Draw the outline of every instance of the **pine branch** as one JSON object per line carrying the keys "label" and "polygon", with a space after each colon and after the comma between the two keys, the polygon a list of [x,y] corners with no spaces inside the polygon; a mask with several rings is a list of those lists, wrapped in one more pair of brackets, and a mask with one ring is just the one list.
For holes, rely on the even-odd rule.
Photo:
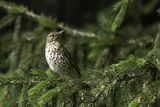
{"label": "pine branch", "polygon": [[27,92],[29,88],[29,85],[23,85],[23,88],[21,89],[21,93],[19,97],[18,103],[18,107],[22,107],[27,106]]}
{"label": "pine branch", "polygon": [[6,26],[14,21],[15,17],[10,17],[12,16],[8,15],[4,17],[0,20],[0,29],[4,28]]}
{"label": "pine branch", "polygon": [[[117,10],[119,7],[120,9],[119,13],[117,15],[111,27],[112,32],[116,32],[116,31],[121,24],[123,20],[125,14],[129,3],[128,0],[122,0],[122,2],[119,2],[115,5],[114,10]],[[120,7],[121,7],[122,8],[120,8]]]}
{"label": "pine branch", "polygon": [[[150,60],[148,61],[150,61],[157,66],[158,66],[158,69],[160,69],[160,31],[158,30],[156,37],[155,38],[154,45],[153,49],[149,52],[148,53],[146,57]],[[159,23],[158,29],[159,29],[160,29],[160,25]]]}
{"label": "pine branch", "polygon": [[67,26],[65,26],[62,24],[58,24],[58,27],[65,30],[68,34],[70,34],[74,36],[88,37],[94,37],[94,38],[98,35],[93,34],[95,33],[83,32],[82,31],[75,29],[71,28]]}
{"label": "pine branch", "polygon": [[[159,50],[160,48],[160,30],[158,30],[156,38],[155,37],[154,48],[152,49],[156,49]],[[159,23],[158,29],[160,29],[160,25]]]}
{"label": "pine branch", "polygon": [[49,82],[45,80],[43,81],[42,81],[36,85],[36,86],[32,88],[28,91],[28,95],[31,96],[36,93],[40,91],[41,89],[46,87],[49,83]]}
{"label": "pine branch", "polygon": [[[49,24],[49,26],[47,26],[48,27],[52,28],[53,26],[54,28],[55,20],[53,20],[49,18],[45,17],[42,15],[35,14],[34,12],[28,10],[26,7],[22,6],[16,6],[16,5],[12,3],[8,3],[3,1],[0,1],[0,7],[2,7],[7,10],[10,11],[11,11],[12,14],[24,14],[28,16],[33,18],[34,19],[39,23],[41,23],[44,21],[45,23],[42,24],[45,24],[44,26],[45,28],[46,26],[46,22],[48,22],[47,24]],[[70,34],[74,36],[89,37],[96,37],[96,35],[95,34],[90,32],[89,34],[89,32],[85,32],[75,29],[73,29],[67,26],[65,26],[61,23],[55,22],[57,23],[59,23],[55,25],[60,28],[65,30],[66,32],[66,33]]]}
{"label": "pine branch", "polygon": [[[117,85],[119,85],[124,82],[135,81],[136,79],[145,77],[147,75],[150,75],[150,79],[152,80],[156,80],[156,76],[158,71],[156,66],[150,62],[145,59],[140,58],[136,58],[132,56],[126,60],[122,61],[117,64],[110,65],[109,69],[106,70],[106,78],[100,82],[93,92],[94,98],[92,101],[92,103],[94,103],[98,100],[100,99],[104,99],[108,97],[109,97],[110,94]],[[149,79],[145,81],[150,81]],[[143,78],[145,79],[147,78]]]}
{"label": "pine branch", "polygon": [[40,82],[39,80],[31,79],[32,78],[27,79],[14,77],[15,78],[1,78],[0,76],[0,86],[6,86],[13,85],[26,84],[36,84]]}
{"label": "pine branch", "polygon": [[55,96],[61,92],[64,88],[67,88],[65,87],[69,85],[67,84],[61,84],[61,85],[56,87],[56,88],[50,90],[44,94],[37,100],[39,105],[40,105],[44,104],[54,96]]}

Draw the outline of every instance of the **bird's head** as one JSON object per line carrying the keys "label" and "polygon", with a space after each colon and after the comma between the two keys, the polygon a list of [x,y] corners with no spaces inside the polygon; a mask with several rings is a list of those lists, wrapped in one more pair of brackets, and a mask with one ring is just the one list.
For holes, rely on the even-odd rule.
{"label": "bird's head", "polygon": [[63,32],[63,30],[62,30],[58,32],[53,32],[49,33],[49,35],[47,36],[47,40],[48,44],[50,42],[56,41],[60,34],[61,35]]}

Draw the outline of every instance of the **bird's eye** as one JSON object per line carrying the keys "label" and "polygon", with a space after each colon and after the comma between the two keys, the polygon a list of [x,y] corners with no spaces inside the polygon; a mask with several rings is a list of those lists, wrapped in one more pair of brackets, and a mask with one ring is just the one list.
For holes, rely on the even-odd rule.
{"label": "bird's eye", "polygon": [[56,35],[52,34],[51,33],[50,37],[54,37]]}

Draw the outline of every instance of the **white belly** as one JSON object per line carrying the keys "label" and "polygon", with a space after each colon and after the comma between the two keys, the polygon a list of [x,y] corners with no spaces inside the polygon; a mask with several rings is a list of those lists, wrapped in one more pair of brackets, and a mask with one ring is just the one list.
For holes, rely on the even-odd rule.
{"label": "white belly", "polygon": [[66,66],[61,63],[63,63],[61,59],[63,59],[63,55],[62,55],[56,51],[56,47],[54,45],[50,45],[48,46],[47,46],[45,50],[45,54],[46,60],[48,64],[52,71],[53,70],[55,72],[61,72],[62,70],[62,66]]}
{"label": "white belly", "polygon": [[51,46],[47,46],[45,50],[45,57],[48,64],[50,68],[54,71],[55,71],[55,67],[56,68],[54,64],[54,61],[56,57],[56,54],[54,54],[55,48],[54,47],[50,45]]}

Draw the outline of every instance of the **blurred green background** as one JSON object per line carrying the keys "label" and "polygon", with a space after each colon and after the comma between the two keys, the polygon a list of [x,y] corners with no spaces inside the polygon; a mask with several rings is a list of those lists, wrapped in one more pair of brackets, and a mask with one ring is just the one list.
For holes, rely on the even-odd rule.
{"label": "blurred green background", "polygon": [[[99,107],[107,106],[108,107],[135,107],[138,105],[155,107],[160,104],[160,94],[159,83],[160,54],[159,50],[160,32],[160,0],[0,0],[0,95],[0,106],[5,107],[13,107],[19,105],[20,107],[27,106],[34,106],[38,103],[46,103],[46,106],[51,106],[66,103],[66,105],[78,99],[77,104],[80,107],[91,104],[99,105]],[[79,81],[73,85],[72,93],[65,95],[66,90],[58,91],[60,87],[67,89],[66,86],[67,82],[63,81],[57,82],[53,82],[49,79],[56,79],[49,74],[49,68],[45,60],[44,51],[46,38],[49,33],[53,31],[58,31],[63,29],[64,32],[60,39],[60,41],[70,52],[74,60],[84,77],[85,81],[89,82],[89,88],[85,89],[82,83],[84,81]],[[81,99],[81,95],[75,98],[74,94],[86,91],[84,103]],[[102,94],[97,97],[97,92]],[[91,100],[95,98],[95,102]],[[51,95],[50,92],[54,92]]]}

